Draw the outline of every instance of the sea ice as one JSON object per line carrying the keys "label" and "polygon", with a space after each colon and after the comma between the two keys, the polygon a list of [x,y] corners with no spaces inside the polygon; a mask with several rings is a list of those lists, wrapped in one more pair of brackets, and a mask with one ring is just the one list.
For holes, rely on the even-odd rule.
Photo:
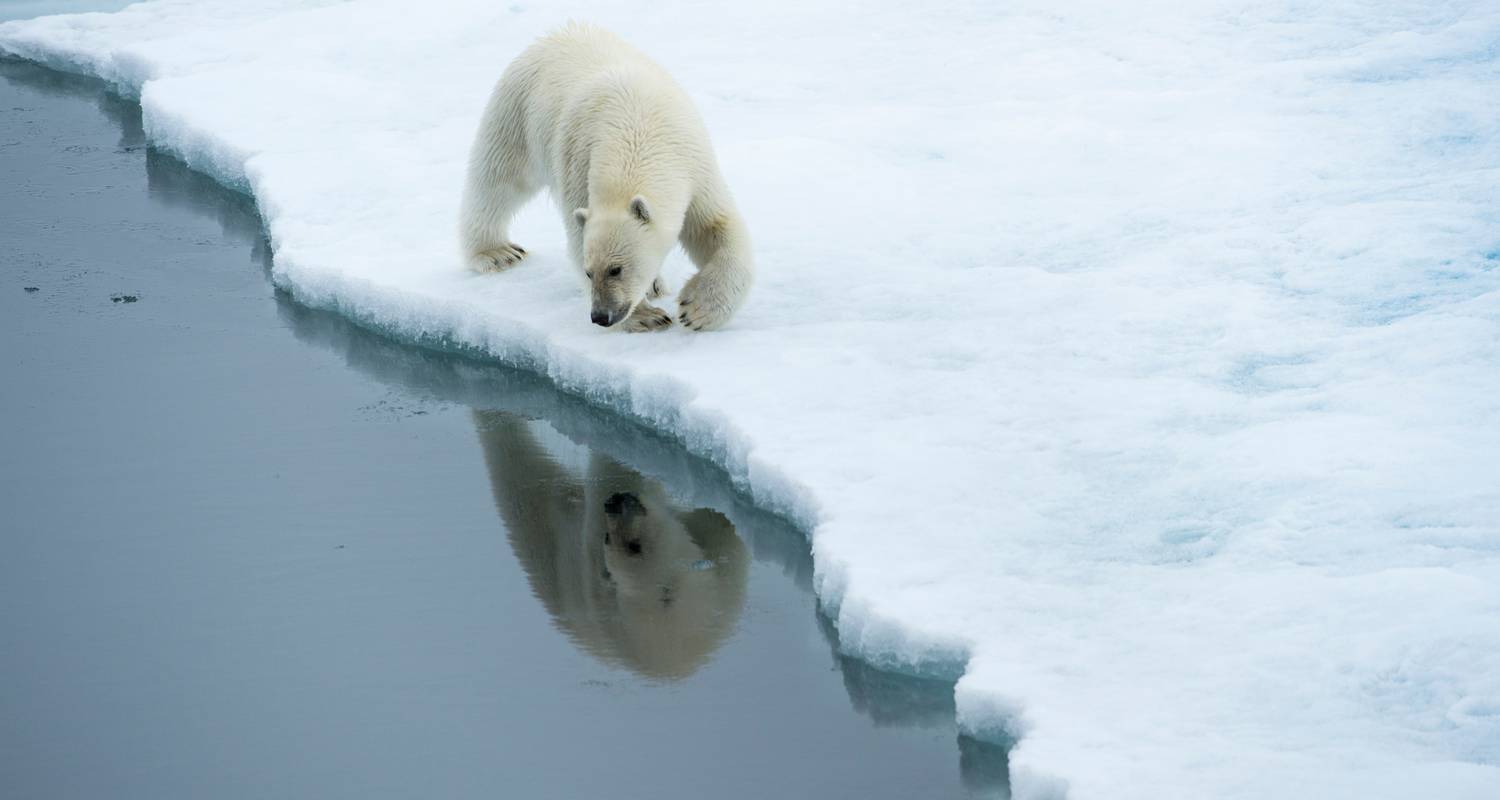
{"label": "sea ice", "polygon": [[[140,99],[153,145],[256,197],[275,247],[274,281],[300,299],[408,339],[470,348],[545,373],[561,386],[662,429],[721,465],[758,500],[810,530],[821,598],[836,615],[843,647],[879,666],[956,675],[959,722],[978,736],[1020,739],[1010,761],[1020,798],[1500,797],[1500,177],[1500,8],[1492,2],[1173,2],[857,3],[553,3],[249,0],[154,0],[119,11],[0,24],[0,51],[104,79]],[[464,158],[490,84],[527,42],[570,17],[607,25],[666,64],[699,103],[757,245],[759,285],[729,331],[628,336],[598,330],[568,269],[556,210],[538,200],[512,230],[531,259],[501,276],[465,273],[453,233]],[[690,272],[680,255],[668,264],[674,287]]]}

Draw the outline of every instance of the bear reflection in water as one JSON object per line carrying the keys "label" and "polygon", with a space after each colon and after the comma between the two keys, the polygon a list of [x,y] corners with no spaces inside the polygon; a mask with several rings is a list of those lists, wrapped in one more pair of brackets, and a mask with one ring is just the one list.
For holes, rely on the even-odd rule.
{"label": "bear reflection in water", "polygon": [[748,572],[748,552],[727,518],[711,509],[684,510],[674,505],[660,484],[598,453],[587,453],[538,424],[504,411],[474,411],[496,505],[507,527],[511,544],[537,595],[559,626],[576,644],[596,657],[657,680],[675,680],[689,676],[704,664],[733,631],[742,609]]}

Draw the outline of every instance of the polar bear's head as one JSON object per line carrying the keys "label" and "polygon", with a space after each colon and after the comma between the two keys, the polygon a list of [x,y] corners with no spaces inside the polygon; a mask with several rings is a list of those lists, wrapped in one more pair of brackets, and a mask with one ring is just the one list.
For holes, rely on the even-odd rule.
{"label": "polar bear's head", "polygon": [[615,489],[602,504],[602,577],[608,602],[601,609],[600,624],[609,640],[608,649],[596,650],[651,678],[675,680],[689,676],[705,663],[736,628],[746,586],[748,554],[728,518],[707,508],[684,512],[672,506],[659,485],[644,480],[620,481],[617,472],[598,493]]}
{"label": "polar bear's head", "polygon": [[585,276],[591,286],[591,321],[607,328],[625,320],[645,297],[658,276],[662,264],[674,241],[673,237],[654,222],[651,209],[644,197],[637,195],[625,207],[615,208],[605,206],[576,209],[573,221],[582,228],[583,246],[582,258]]}

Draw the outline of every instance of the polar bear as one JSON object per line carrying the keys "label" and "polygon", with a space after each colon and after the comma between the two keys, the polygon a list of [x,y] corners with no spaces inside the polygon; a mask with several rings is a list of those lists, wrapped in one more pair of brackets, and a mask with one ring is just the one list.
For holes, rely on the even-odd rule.
{"label": "polar bear", "polygon": [[491,94],[471,152],[461,213],[461,241],[470,267],[482,272],[503,270],[521,261],[527,252],[510,239],[508,227],[514,213],[543,187],[549,189],[564,217],[571,258],[590,286],[592,322],[635,332],[670,327],[673,317],[646,301],[664,295],[660,266],[675,243],[680,243],[698,269],[678,293],[679,320],[693,331],[722,328],[744,301],[752,282],[753,264],[748,233],[720,171],[704,125],[690,99],[663,68],[613,34],[595,26],[571,23],[534,43],[510,64]]}
{"label": "polar bear", "polygon": [[751,556],[730,521],[716,510],[679,508],[659,483],[597,452],[582,458],[544,425],[504,411],[477,410],[473,413],[496,504],[516,554],[535,594],[568,638],[595,657],[658,680],[678,680],[696,672],[734,632],[743,607]]}

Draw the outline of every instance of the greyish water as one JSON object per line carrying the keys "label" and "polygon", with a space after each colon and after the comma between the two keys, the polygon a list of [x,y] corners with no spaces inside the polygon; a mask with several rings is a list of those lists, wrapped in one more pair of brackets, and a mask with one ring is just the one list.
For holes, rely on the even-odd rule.
{"label": "greyish water", "polygon": [[268,248],[253,203],[145,147],[138,106],[105,93],[100,84],[13,61],[0,63],[0,327],[5,378],[0,391],[0,796],[29,800],[67,798],[935,798],[1008,796],[1006,751],[957,735],[951,684],[882,674],[843,656],[809,589],[811,563],[805,537],[739,499],[720,472],[661,439],[513,371],[398,344],[281,297],[268,283]]}

